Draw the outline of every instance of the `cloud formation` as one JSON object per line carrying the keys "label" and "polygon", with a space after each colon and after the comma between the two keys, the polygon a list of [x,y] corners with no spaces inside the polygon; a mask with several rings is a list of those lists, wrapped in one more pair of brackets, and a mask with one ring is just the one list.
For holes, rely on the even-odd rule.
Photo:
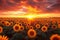
{"label": "cloud formation", "polygon": [[[46,0],[0,0],[0,10],[6,11],[4,10],[10,10],[11,11],[20,9],[22,5],[26,6],[30,6],[34,8],[37,8],[39,11],[39,9],[43,10],[47,10],[51,11],[51,9],[54,10],[60,10],[60,1],[58,0],[59,1],[55,0],[57,1],[52,0],[50,2],[50,0],[44,1]],[[55,2],[53,3],[52,1],[53,1]],[[49,3],[47,2],[49,1]],[[58,6],[59,6],[59,7],[58,8]]]}

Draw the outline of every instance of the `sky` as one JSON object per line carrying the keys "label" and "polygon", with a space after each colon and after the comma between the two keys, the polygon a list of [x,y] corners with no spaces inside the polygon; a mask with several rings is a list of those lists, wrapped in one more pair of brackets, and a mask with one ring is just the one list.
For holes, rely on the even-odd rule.
{"label": "sky", "polygon": [[56,13],[54,14],[59,13],[60,13],[59,10],[60,12],[60,0],[0,0],[0,15],[9,15],[22,14],[20,15],[25,14],[32,14],[30,13],[34,14],[38,14],[45,13],[43,14],[48,13]]}

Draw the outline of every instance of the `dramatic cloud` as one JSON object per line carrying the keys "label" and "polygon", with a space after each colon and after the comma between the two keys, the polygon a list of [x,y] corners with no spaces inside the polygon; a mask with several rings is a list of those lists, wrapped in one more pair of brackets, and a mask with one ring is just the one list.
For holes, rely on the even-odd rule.
{"label": "dramatic cloud", "polygon": [[0,0],[0,10],[3,11],[9,11],[7,10],[11,11],[15,11],[21,9],[22,6],[27,6],[25,7],[30,6],[33,8],[36,8],[37,10],[41,10],[39,9],[44,10],[49,12],[53,10],[59,11],[60,9],[60,1],[58,0]]}

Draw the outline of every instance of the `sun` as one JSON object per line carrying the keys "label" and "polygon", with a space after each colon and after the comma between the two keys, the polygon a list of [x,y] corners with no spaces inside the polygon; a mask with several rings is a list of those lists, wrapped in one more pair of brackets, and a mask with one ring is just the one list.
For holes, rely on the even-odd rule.
{"label": "sun", "polygon": [[28,15],[27,18],[31,20],[32,19],[35,17],[32,15]]}

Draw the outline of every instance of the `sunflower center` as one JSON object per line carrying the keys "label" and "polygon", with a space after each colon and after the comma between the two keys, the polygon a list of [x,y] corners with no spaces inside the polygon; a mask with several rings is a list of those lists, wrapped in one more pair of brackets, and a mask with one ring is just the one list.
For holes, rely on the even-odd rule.
{"label": "sunflower center", "polygon": [[43,28],[43,30],[46,30],[46,28]]}
{"label": "sunflower center", "polygon": [[19,28],[20,27],[16,26],[15,29],[18,30]]}
{"label": "sunflower center", "polygon": [[33,30],[32,32],[31,30],[30,35],[33,36],[34,34]]}
{"label": "sunflower center", "polygon": [[54,36],[53,40],[59,40],[59,38],[55,37]]}

